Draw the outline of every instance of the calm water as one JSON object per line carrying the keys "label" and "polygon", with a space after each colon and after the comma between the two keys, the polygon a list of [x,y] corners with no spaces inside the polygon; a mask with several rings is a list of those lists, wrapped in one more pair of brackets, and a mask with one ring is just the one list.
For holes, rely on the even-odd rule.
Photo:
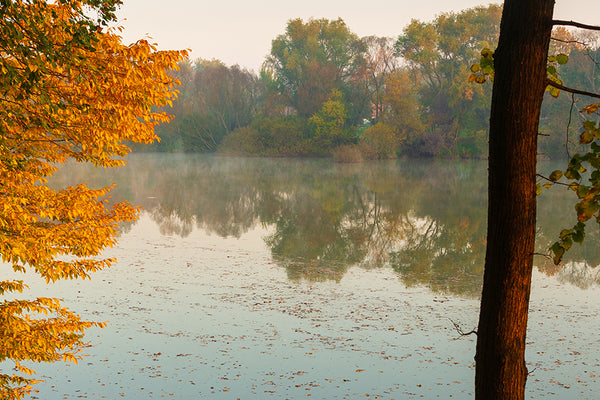
{"label": "calm water", "polygon": [[[146,399],[150,398],[223,399],[371,398],[390,399],[435,398],[472,399],[474,338],[458,336],[453,321],[468,332],[476,326],[485,245],[486,165],[482,162],[395,161],[358,165],[337,165],[328,160],[243,159],[185,155],[134,155],[126,168],[110,171],[73,165],[59,173],[53,183],[58,186],[86,180],[91,187],[117,183],[111,201],[127,200],[145,209],[138,224],[124,226],[119,246],[105,252],[120,261],[110,269],[95,274],[91,282],[63,282],[49,287],[33,282],[32,293],[64,298],[65,304],[90,319],[110,322],[106,329],[90,331],[87,336],[92,343],[80,365],[34,365],[46,382],[38,386],[40,399]],[[599,234],[596,226],[588,232],[585,246],[574,248],[562,269],[538,257],[532,297],[527,361],[532,372],[528,382],[528,397],[548,399],[595,398],[600,388],[600,317]],[[567,190],[541,195],[538,237],[540,253],[548,247],[562,227],[571,227],[574,217]]]}

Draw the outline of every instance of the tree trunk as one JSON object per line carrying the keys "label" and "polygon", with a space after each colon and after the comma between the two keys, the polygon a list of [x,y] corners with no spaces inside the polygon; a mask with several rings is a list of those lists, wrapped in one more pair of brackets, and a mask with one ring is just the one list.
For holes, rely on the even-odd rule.
{"label": "tree trunk", "polygon": [[536,212],[536,158],[539,115],[546,84],[546,67],[554,0],[505,0],[498,47],[494,55],[495,72],[490,121],[488,212],[487,246],[476,355],[476,373],[475,384],[477,400],[524,400],[527,371],[524,355],[535,236]]}

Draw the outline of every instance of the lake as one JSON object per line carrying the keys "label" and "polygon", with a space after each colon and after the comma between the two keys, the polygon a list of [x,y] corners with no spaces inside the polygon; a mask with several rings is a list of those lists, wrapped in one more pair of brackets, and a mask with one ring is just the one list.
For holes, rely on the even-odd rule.
{"label": "lake", "polygon": [[[460,336],[454,324],[466,332],[476,328],[486,241],[486,162],[478,161],[401,160],[348,165],[325,160],[227,158],[201,155],[134,154],[125,168],[108,170],[73,164],[59,171],[51,183],[57,187],[84,181],[94,188],[117,183],[110,201],[128,201],[144,208],[138,223],[123,225],[119,245],[103,253],[119,261],[109,269],[94,274],[91,281],[67,281],[48,286],[30,277],[31,294],[64,298],[64,305],[95,321],[108,321],[108,328],[88,330],[86,337],[92,344],[79,364],[33,365],[45,382],[36,386],[38,399],[350,399],[469,399],[473,397],[475,336]],[[531,302],[527,356],[529,375],[526,397],[545,399],[595,399],[600,389],[600,290],[598,226],[590,226],[584,246],[575,246],[559,269],[541,255],[536,258]],[[559,189],[541,194],[539,201],[538,252],[544,253],[562,228],[572,227],[575,217],[571,192]]]}

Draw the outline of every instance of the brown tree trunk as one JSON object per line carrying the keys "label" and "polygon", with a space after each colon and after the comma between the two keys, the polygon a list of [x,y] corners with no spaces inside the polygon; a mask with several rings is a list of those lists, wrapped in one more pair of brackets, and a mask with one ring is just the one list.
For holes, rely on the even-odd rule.
{"label": "brown tree trunk", "polygon": [[498,47],[494,55],[495,73],[490,120],[488,214],[487,248],[476,353],[476,375],[475,384],[477,400],[517,400],[524,399],[527,370],[524,357],[535,235],[536,213],[536,158],[539,115],[545,89],[547,55],[552,26],[553,0],[505,0]]}

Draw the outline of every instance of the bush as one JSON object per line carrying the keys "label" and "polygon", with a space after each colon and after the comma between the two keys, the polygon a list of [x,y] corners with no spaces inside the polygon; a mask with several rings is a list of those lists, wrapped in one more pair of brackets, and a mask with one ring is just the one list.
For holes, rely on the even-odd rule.
{"label": "bush", "polygon": [[360,138],[359,142],[363,153],[364,158],[371,159],[380,159],[395,158],[398,147],[398,140],[392,128],[383,123],[378,123],[368,128],[367,128]]}
{"label": "bush", "polygon": [[231,155],[258,155],[264,153],[264,148],[260,140],[260,136],[259,131],[251,127],[242,127],[236,129],[225,137],[219,149],[219,152]]}
{"label": "bush", "polygon": [[335,162],[346,163],[358,163],[363,161],[364,159],[361,149],[355,145],[344,145],[340,146],[333,150],[333,158]]}

